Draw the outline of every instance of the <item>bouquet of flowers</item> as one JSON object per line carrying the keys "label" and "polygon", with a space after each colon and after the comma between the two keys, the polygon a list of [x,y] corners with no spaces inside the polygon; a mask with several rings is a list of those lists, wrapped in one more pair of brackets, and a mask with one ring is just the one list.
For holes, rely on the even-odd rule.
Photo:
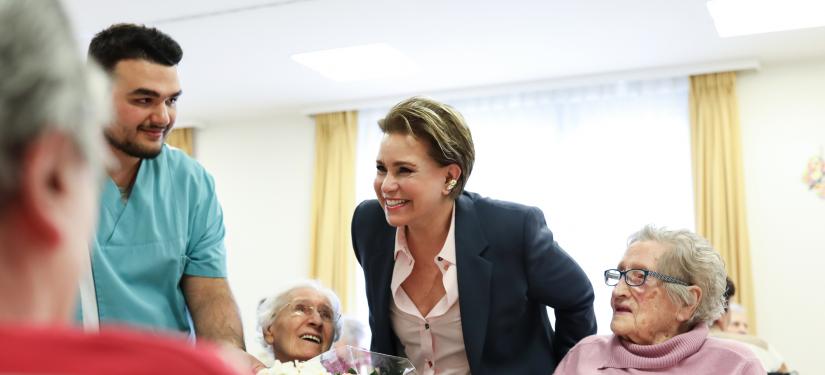
{"label": "bouquet of flowers", "polygon": [[259,371],[256,375],[331,375],[318,360],[313,359],[305,362],[295,361],[287,362],[283,363],[277,360],[275,360],[274,364],[270,367]]}
{"label": "bouquet of flowers", "polygon": [[335,348],[316,357],[327,370],[335,374],[379,375],[407,375],[416,374],[415,368],[409,360],[405,358],[372,352],[363,349],[350,346],[336,349]]}
{"label": "bouquet of flowers", "polygon": [[389,355],[381,354],[350,346],[332,349],[306,362],[295,361],[284,363],[276,360],[272,366],[259,372],[255,375],[345,375],[349,374],[364,375],[412,375],[416,374],[414,367],[408,359]]}

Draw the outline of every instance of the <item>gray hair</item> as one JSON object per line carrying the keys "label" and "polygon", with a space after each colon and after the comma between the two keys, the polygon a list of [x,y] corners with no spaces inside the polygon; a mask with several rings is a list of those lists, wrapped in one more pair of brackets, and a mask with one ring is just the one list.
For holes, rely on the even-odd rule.
{"label": "gray hair", "polygon": [[[711,324],[724,314],[726,283],[726,272],[724,263],[720,255],[707,240],[696,234],[687,230],[669,230],[648,225],[630,237],[628,247],[634,243],[645,241],[653,241],[666,246],[667,250],[657,262],[656,271],[686,281],[692,285],[698,286],[702,291],[702,296],[693,315],[687,323],[691,328],[701,322]],[[696,302],[686,286],[673,283],[663,283],[667,293],[674,304],[692,304]]]}
{"label": "gray hair", "polygon": [[101,126],[107,121],[111,104],[107,100],[107,81],[99,69],[91,68],[83,61],[75,43],[68,19],[57,1],[0,0],[0,24],[3,30],[0,34],[0,120],[0,209],[17,192],[21,158],[29,143],[45,132],[52,130],[64,133],[73,140],[82,156],[95,167],[100,163],[103,150]]}
{"label": "gray hair", "polygon": [[741,305],[737,303],[730,303],[729,306],[731,312],[739,313],[744,314],[746,313],[746,309]]}
{"label": "gray hair", "polygon": [[342,329],[341,308],[341,304],[339,299],[335,292],[330,289],[325,287],[319,282],[315,280],[305,280],[296,283],[284,290],[276,294],[261,300],[258,305],[257,312],[257,322],[259,339],[264,348],[272,349],[270,344],[266,342],[263,336],[263,331],[266,329],[274,322],[276,313],[280,311],[292,299],[292,293],[299,290],[309,289],[319,292],[327,298],[333,310],[335,316],[339,318],[333,323],[333,332],[331,344],[340,338]]}

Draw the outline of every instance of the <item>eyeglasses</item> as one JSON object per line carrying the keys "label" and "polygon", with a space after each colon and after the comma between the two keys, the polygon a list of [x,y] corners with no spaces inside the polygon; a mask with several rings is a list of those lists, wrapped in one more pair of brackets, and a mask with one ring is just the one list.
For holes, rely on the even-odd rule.
{"label": "eyeglasses", "polygon": [[329,306],[325,305],[316,306],[307,300],[295,300],[286,304],[279,312],[284,310],[288,311],[291,315],[305,317],[310,316],[316,311],[323,322],[332,323],[337,321],[339,317]]}
{"label": "eyeglasses", "polygon": [[630,286],[639,286],[645,283],[648,276],[652,276],[668,283],[672,283],[689,286],[690,284],[677,278],[652,271],[644,269],[631,269],[623,271],[619,271],[618,269],[609,269],[604,271],[605,283],[609,286],[616,286],[622,277],[624,277],[626,284]]}

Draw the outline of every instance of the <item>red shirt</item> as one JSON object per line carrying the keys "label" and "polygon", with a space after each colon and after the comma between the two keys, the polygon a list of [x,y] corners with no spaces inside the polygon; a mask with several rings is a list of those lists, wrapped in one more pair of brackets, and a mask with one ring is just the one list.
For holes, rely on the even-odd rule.
{"label": "red shirt", "polygon": [[182,341],[157,335],[123,329],[104,331],[98,334],[89,334],[76,329],[61,327],[40,327],[12,326],[0,326],[0,374],[44,374],[55,375],[82,374],[86,375],[121,374],[125,375],[138,374],[236,374],[212,349],[200,347],[195,348]]}

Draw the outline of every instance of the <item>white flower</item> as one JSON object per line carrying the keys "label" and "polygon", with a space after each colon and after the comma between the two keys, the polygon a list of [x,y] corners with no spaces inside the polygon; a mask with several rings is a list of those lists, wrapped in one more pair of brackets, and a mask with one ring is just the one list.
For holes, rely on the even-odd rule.
{"label": "white flower", "polygon": [[273,364],[270,368],[264,369],[258,372],[257,375],[332,375],[323,367],[319,361],[312,360],[305,362],[298,362],[296,361],[283,363],[277,360]]}

